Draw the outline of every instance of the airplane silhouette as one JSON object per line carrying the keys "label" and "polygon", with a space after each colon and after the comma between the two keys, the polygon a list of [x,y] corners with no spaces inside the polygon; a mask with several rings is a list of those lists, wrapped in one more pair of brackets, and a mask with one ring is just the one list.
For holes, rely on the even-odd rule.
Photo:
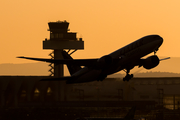
{"label": "airplane silhouette", "polygon": [[[66,64],[68,68],[71,75],[71,76],[56,78],[42,79],[42,81],[57,81],[66,80],[66,84],[80,83],[93,81],[98,80],[96,81],[101,81],[103,80],[109,75],[117,72],[123,70],[126,72],[126,76],[123,79],[123,81],[129,81],[132,77],[133,79],[133,74],[129,74],[131,69],[132,69],[136,66],[142,67],[140,66],[142,66],[146,69],[151,69],[157,66],[161,60],[169,59],[170,57],[162,59],[159,59],[156,53],[163,42],[163,38],[158,35],[150,35],[143,37],[125,46],[109,54],[97,59],[74,59],[65,51],[62,52],[64,59],[49,59],[37,58],[25,57],[21,56],[16,58],[21,58],[33,60],[46,62],[58,64]],[[151,53],[154,52],[154,55],[150,56],[145,59],[141,58],[146,55]],[[81,66],[85,66],[82,69]]]}

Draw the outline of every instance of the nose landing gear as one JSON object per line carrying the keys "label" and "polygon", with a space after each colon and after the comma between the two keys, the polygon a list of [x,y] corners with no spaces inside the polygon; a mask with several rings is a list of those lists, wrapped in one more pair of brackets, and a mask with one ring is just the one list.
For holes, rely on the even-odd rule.
{"label": "nose landing gear", "polygon": [[158,50],[158,47],[155,51],[154,49],[154,54],[155,56]]}

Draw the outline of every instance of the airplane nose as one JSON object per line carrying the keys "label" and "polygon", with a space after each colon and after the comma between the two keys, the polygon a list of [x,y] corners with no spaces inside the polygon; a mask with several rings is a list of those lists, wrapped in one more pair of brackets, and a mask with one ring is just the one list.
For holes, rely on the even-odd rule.
{"label": "airplane nose", "polygon": [[158,43],[158,46],[161,46],[163,42],[163,38],[161,36],[157,35],[156,37],[155,35],[155,39]]}
{"label": "airplane nose", "polygon": [[153,35],[153,38],[154,40],[163,39],[161,36],[157,35]]}
{"label": "airplane nose", "polygon": [[163,42],[163,38],[159,36],[159,41],[161,45]]}

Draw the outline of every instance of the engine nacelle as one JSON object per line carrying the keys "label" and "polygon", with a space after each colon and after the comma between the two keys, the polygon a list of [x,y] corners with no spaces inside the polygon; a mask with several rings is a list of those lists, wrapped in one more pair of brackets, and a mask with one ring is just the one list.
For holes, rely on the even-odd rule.
{"label": "engine nacelle", "polygon": [[159,64],[159,60],[158,56],[154,55],[149,57],[145,59],[144,59],[143,63],[143,67],[146,69],[151,69],[155,67]]}
{"label": "engine nacelle", "polygon": [[96,66],[99,68],[103,68],[111,64],[112,64],[113,60],[111,56],[110,55],[106,55],[97,60],[97,62]]}

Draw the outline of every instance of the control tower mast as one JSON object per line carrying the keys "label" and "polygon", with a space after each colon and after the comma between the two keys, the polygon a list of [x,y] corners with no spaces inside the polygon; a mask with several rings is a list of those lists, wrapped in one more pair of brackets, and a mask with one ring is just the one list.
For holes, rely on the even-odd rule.
{"label": "control tower mast", "polygon": [[[70,30],[68,29],[69,23],[65,21],[58,21],[56,22],[50,22],[48,23],[49,27],[50,34],[50,38],[48,41],[46,38],[44,42],[43,40],[43,49],[52,49],[53,51],[53,52],[49,54],[52,58],[53,59],[63,59],[62,52],[65,49],[69,50],[67,51],[74,50],[72,53],[79,49],[84,49],[84,41],[82,41],[82,38],[80,38],[78,39],[75,32],[67,32]],[[50,63],[51,69],[49,71],[51,72],[50,76],[61,77],[63,77],[64,76],[63,65],[56,65],[55,63],[54,68]],[[54,69],[54,73],[53,71]]]}
{"label": "control tower mast", "polygon": [[[68,29],[69,23],[65,21],[58,21],[56,22],[48,22],[50,34],[50,39],[45,39],[43,42],[43,49],[52,49],[53,51],[53,52],[49,54],[52,58],[53,59],[63,59],[62,51],[64,50],[68,50],[68,52],[71,50],[75,50],[69,54],[71,54],[75,52],[76,50],[80,49],[84,49],[84,42],[81,37],[78,39],[75,32],[67,32],[70,30]],[[54,85],[53,86],[52,91],[54,91],[54,96],[56,101],[66,101],[68,97],[66,93],[67,90],[66,89],[67,87],[64,81],[53,81],[50,83]],[[51,69],[49,71],[51,72],[50,76],[61,77],[65,76],[64,75],[64,69],[62,64],[54,64],[54,66],[53,68],[53,64],[50,64]]]}

